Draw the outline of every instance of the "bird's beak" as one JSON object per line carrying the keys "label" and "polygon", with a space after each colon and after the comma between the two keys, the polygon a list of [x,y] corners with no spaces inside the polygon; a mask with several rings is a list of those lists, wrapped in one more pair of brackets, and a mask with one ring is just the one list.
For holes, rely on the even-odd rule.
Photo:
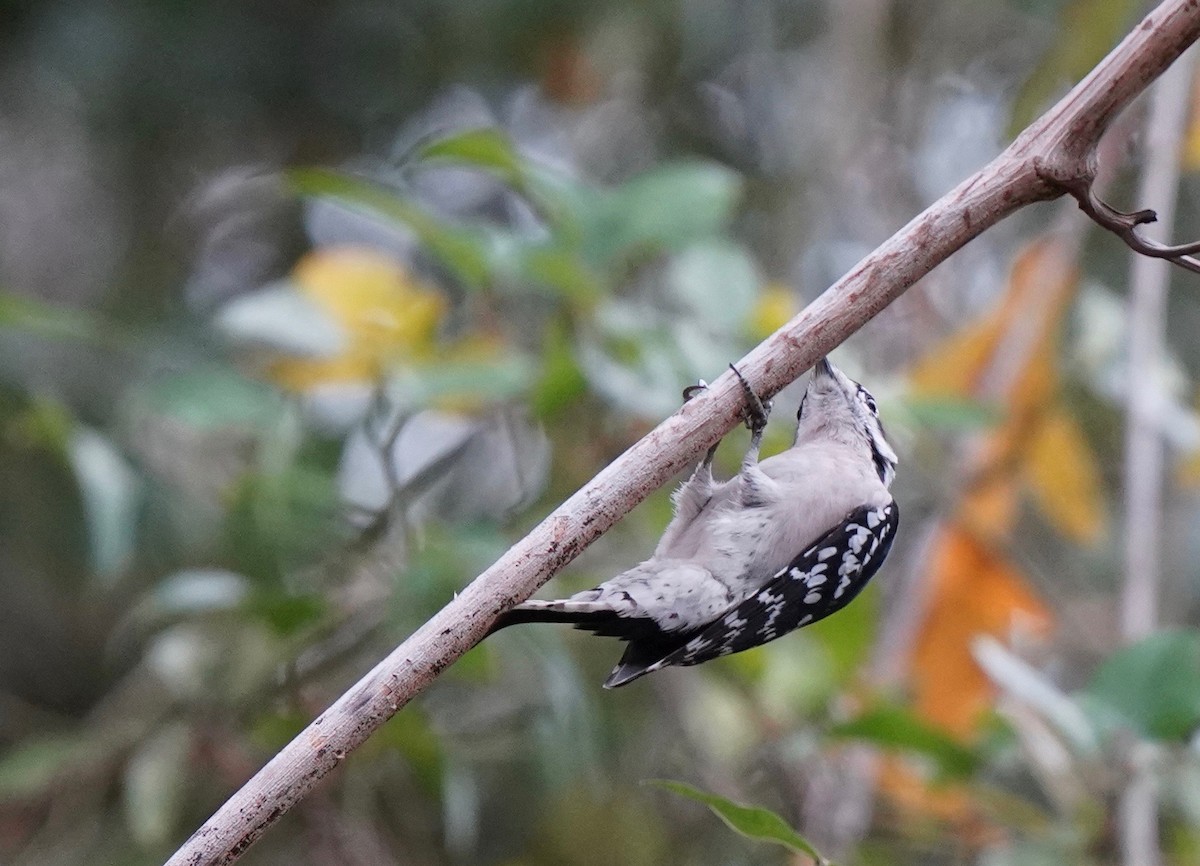
{"label": "bird's beak", "polygon": [[813,368],[814,376],[820,376],[834,378],[834,369],[827,358],[823,357]]}

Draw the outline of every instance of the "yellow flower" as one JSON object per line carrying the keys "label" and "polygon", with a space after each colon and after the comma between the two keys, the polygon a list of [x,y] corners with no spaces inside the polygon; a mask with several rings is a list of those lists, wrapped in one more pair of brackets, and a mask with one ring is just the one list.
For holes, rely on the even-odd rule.
{"label": "yellow flower", "polygon": [[301,392],[324,384],[369,382],[379,379],[390,365],[430,356],[435,345],[437,329],[447,309],[446,300],[440,293],[415,279],[399,262],[370,248],[340,247],[315,251],[304,257],[293,270],[292,278],[299,291],[325,311],[343,329],[346,345],[342,352],[330,358],[286,358],[272,364],[270,375],[280,386]]}
{"label": "yellow flower", "polygon": [[749,323],[750,334],[756,339],[763,339],[781,327],[798,312],[795,295],[791,287],[773,281],[765,287],[751,312]]}

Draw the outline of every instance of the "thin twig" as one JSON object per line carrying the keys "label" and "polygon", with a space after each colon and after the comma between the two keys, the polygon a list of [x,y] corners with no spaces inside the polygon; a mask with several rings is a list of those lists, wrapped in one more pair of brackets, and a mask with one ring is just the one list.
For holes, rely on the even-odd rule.
{"label": "thin twig", "polygon": [[[169,861],[169,866],[231,864],[272,824],[363,741],[484,636],[495,616],[526,598],[656,488],[676,474],[740,422],[742,390],[729,372],[628,450],[556,510],[323,713],[210,818]],[[916,217],[798,315],[736,364],[760,395],[772,397],[967,242],[1020,208],[1062,195],[1061,180],[1094,176],[1094,148],[1110,121],[1200,35],[1198,0],[1168,0],[1138,27],[1081,83],[1025,132],[1005,152]]]}
{"label": "thin twig", "polygon": [[[1117,235],[1135,252],[1147,257],[1166,260],[1194,273],[1200,273],[1200,261],[1191,256],[1200,251],[1200,242],[1177,245],[1165,245],[1144,236],[1137,231],[1138,226],[1154,223],[1159,220],[1159,215],[1155,210],[1147,209],[1131,212],[1119,211],[1101,200],[1090,185],[1080,188],[1076,185],[1077,189],[1071,191],[1078,201],[1080,208],[1099,225]],[[1173,209],[1173,203],[1169,206],[1164,202],[1162,210]]]}

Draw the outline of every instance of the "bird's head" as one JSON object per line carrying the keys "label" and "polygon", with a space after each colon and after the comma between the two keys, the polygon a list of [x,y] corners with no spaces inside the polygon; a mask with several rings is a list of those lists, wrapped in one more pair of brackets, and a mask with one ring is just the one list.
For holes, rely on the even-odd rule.
{"label": "bird's head", "polygon": [[847,376],[825,358],[816,364],[798,411],[796,439],[797,444],[820,439],[831,439],[867,449],[881,480],[889,486],[894,479],[898,457],[888,441],[879,418],[875,399],[867,389]]}

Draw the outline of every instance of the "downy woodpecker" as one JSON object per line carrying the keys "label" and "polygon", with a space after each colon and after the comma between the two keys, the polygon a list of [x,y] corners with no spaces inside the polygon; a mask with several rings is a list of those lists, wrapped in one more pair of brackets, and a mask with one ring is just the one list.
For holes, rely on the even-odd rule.
{"label": "downy woodpecker", "polygon": [[562,600],[524,602],[501,616],[491,630],[528,622],[561,622],[629,642],[623,656],[604,684],[611,689],[669,665],[692,665],[763,644],[842,609],[862,590],[889,552],[898,523],[898,506],[889,491],[898,458],[886,439],[872,394],[823,358],[815,367],[798,411],[795,441],[788,450],[759,462],[759,449],[768,411],[736,369],[746,397],[746,422],[753,435],[738,474],[727,481],[715,481],[710,468],[716,445],[674,495],[675,514],[650,558],[596,587]]}

